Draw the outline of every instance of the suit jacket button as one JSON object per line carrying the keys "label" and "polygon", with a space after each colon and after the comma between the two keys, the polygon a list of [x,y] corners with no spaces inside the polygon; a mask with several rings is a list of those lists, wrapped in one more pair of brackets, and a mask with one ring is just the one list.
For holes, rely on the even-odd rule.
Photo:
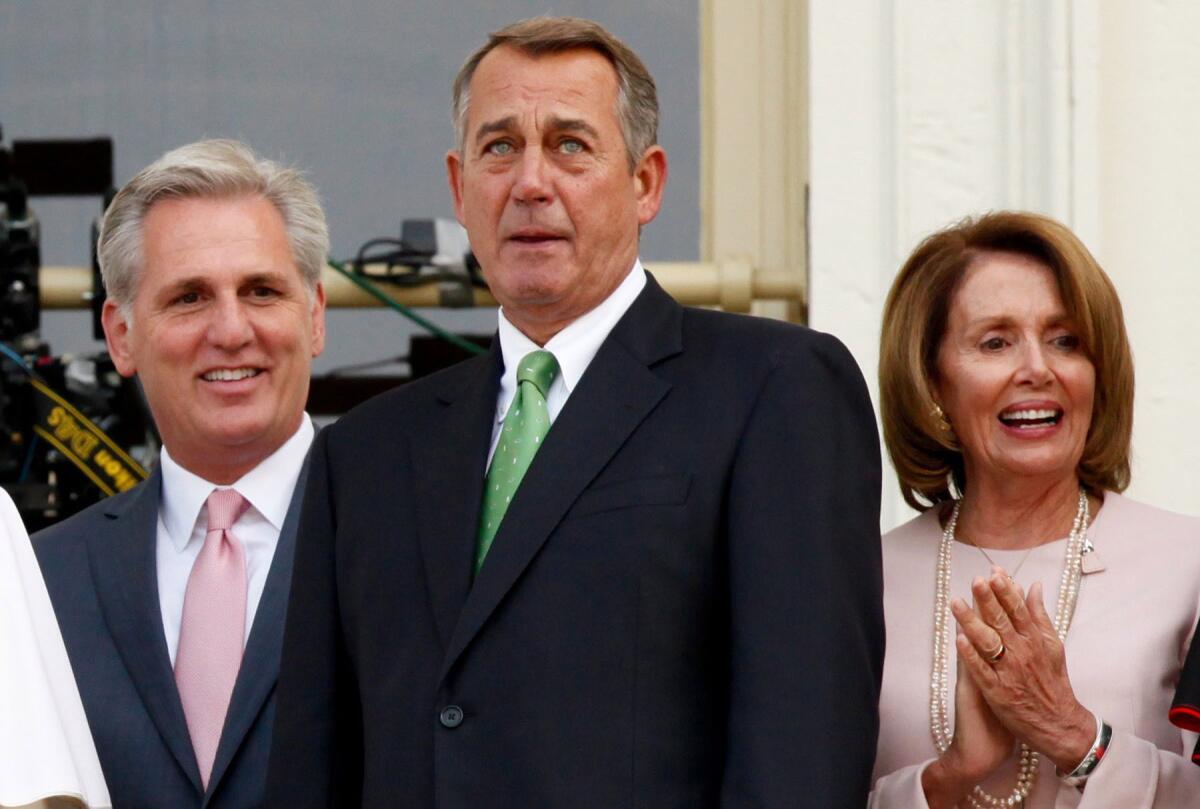
{"label": "suit jacket button", "polygon": [[449,705],[442,709],[439,716],[439,720],[442,726],[448,729],[456,728],[463,723],[464,714],[461,708],[455,705]]}

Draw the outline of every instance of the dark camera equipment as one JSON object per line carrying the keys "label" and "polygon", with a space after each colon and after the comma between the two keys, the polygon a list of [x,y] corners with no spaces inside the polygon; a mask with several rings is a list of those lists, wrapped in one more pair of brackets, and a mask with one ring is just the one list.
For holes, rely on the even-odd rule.
{"label": "dark camera equipment", "polygon": [[[438,306],[450,308],[475,306],[474,289],[487,289],[478,262],[472,254],[465,229],[453,219],[404,219],[399,237],[371,238],[360,247],[354,259],[344,264],[330,259],[331,267],[430,334],[415,334],[410,338],[408,354],[331,370],[312,379],[308,404],[309,413],[322,416],[341,414],[369,398],[408,381],[423,377],[487,350],[492,335],[452,334],[386,295],[381,289],[388,286],[409,287],[437,284]],[[380,373],[381,369],[406,362],[407,374]]]}
{"label": "dark camera equipment", "polygon": [[40,324],[38,273],[40,268],[39,231],[38,222],[28,204],[29,191],[27,186],[13,171],[13,154],[0,147],[0,339],[7,340],[36,331]]}
{"label": "dark camera equipment", "polygon": [[[106,206],[113,194],[112,139],[14,141],[7,149],[0,134],[0,474],[0,484],[10,493],[30,532],[63,518],[117,491],[129,489],[145,476],[145,471],[122,447],[155,444],[152,425],[138,387],[117,374],[106,354],[82,357],[55,356],[40,336],[40,308],[38,276],[41,267],[39,226],[29,198],[39,196],[100,196]],[[93,298],[93,331],[100,337],[98,313],[104,299],[99,294]],[[92,224],[93,270],[97,275],[95,256],[97,224]]]}
{"label": "dark camera equipment", "polygon": [[363,244],[351,264],[353,272],[375,282],[403,286],[415,286],[437,282],[442,288],[443,306],[472,306],[472,288],[486,288],[479,265],[472,252],[464,229],[456,221],[444,219],[407,219],[402,222],[400,238],[374,238]]}
{"label": "dark camera equipment", "polygon": [[[156,459],[160,440],[139,385],[118,375],[107,353],[84,356],[55,355],[40,336],[40,231],[30,200],[40,196],[99,196],[105,209],[114,196],[112,139],[19,140],[6,147],[0,134],[0,485],[9,493],[31,532],[74,514],[105,496],[134,487],[148,473],[125,449],[136,446],[144,459]],[[408,355],[338,370],[313,378],[307,410],[315,415],[339,415],[373,394],[437,370],[486,349],[491,335],[454,335],[382,293],[379,287],[437,285],[439,306],[474,306],[475,289],[487,288],[462,226],[452,220],[423,219],[403,221],[398,237],[372,239],[362,246],[348,267],[331,260],[330,265],[432,334],[413,336]],[[91,235],[93,333],[98,340],[104,337],[100,316],[105,299],[96,253],[100,217],[96,217]],[[398,362],[407,363],[407,374],[360,373]]]}

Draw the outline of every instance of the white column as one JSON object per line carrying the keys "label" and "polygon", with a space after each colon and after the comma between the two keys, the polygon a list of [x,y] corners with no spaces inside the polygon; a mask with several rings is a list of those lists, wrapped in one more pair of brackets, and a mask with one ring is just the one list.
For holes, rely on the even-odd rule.
{"label": "white column", "polygon": [[1076,2],[1077,14],[1090,11],[1093,39],[1091,52],[1078,48],[1088,67],[1089,91],[1094,100],[1092,125],[1080,127],[1080,145],[1095,155],[1091,174],[1080,174],[1079,185],[1088,189],[1080,204],[1091,207],[1098,238],[1092,248],[1115,282],[1123,302],[1138,375],[1134,439],[1134,481],[1130,494],[1142,500],[1186,513],[1200,514],[1200,349],[1197,310],[1200,305],[1200,44],[1200,4],[1187,0],[1153,2]]}
{"label": "white column", "polygon": [[[808,161],[806,113],[805,3],[788,0],[703,0],[701,5],[702,125],[702,178],[701,182],[702,260],[719,262],[738,257],[760,271],[792,273],[803,282],[805,275],[805,195]],[[760,302],[754,312],[802,320],[802,307]]]}
{"label": "white column", "polygon": [[[810,72],[810,233],[809,322],[816,328],[836,334],[848,344],[868,376],[876,402],[879,326],[883,303],[898,266],[923,236],[968,214],[996,208],[1030,208],[1063,218],[1070,217],[1067,0],[948,2],[933,0],[812,2],[809,20]],[[886,460],[882,527],[896,526],[910,515]]]}
{"label": "white column", "polygon": [[[879,320],[884,298],[897,268],[923,235],[967,214],[1001,208],[1024,208],[1049,214],[1073,226],[1113,278],[1125,307],[1138,373],[1133,496],[1160,506],[1200,514],[1200,486],[1193,481],[1200,459],[1200,353],[1193,348],[1195,312],[1200,300],[1200,171],[1200,50],[1193,41],[1200,26],[1200,3],[1178,0],[1150,4],[1088,0],[907,0],[826,2],[813,0],[809,13],[810,231],[809,320],[814,327],[842,336],[870,377],[877,371]],[[891,479],[882,523],[887,529],[909,516]]]}

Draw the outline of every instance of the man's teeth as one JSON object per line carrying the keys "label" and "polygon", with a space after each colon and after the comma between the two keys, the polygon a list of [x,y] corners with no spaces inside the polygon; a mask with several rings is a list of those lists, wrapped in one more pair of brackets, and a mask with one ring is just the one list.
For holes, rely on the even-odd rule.
{"label": "man's teeth", "polygon": [[249,368],[240,368],[238,369],[221,369],[208,372],[202,375],[206,381],[235,381],[254,376],[261,372],[257,369]]}

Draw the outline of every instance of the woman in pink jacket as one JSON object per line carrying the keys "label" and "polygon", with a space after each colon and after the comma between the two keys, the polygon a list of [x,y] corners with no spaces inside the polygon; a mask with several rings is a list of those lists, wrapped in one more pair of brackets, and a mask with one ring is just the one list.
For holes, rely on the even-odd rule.
{"label": "woman in pink jacket", "polygon": [[1200,521],[1145,506],[1120,495],[1129,483],[1134,370],[1119,301],[1109,280],[1079,240],[1058,222],[1028,213],[995,213],[961,223],[926,239],[904,265],[892,288],[884,313],[880,375],[884,436],[906,500],[923,514],[883,538],[888,648],[883,677],[880,737],[871,805],[883,809],[998,806],[1172,809],[1200,805],[1200,769],[1189,762],[1194,737],[1167,722],[1167,713],[1200,610]]}

